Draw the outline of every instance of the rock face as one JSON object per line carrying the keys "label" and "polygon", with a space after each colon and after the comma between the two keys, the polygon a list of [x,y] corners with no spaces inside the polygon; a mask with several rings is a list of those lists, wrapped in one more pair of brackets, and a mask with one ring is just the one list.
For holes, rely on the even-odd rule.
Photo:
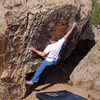
{"label": "rock face", "polygon": [[79,38],[87,23],[91,14],[91,9],[92,5],[91,0],[39,0],[11,0],[1,0],[0,5],[1,14],[0,15],[0,67],[0,90],[1,98],[4,99],[8,98],[13,99],[17,97],[25,96],[27,89],[25,85],[25,78],[27,73],[34,72],[39,65],[42,61],[42,59],[37,54],[30,52],[29,51],[29,47],[32,46],[36,47],[39,50],[43,50],[48,44],[48,39],[53,36],[55,36],[59,39],[68,31],[73,21],[77,21],[77,25],[76,28],[71,36],[69,37],[68,42],[65,43],[63,47],[62,51],[60,55],[60,60],[63,60],[67,58],[75,47]]}
{"label": "rock face", "polygon": [[[84,87],[89,90],[89,89],[91,90],[100,91],[100,67],[99,69],[100,63],[100,54],[99,56],[100,52],[100,25],[96,25],[98,26],[87,27],[87,28],[84,33],[81,37],[80,39],[85,41],[86,40],[95,41],[96,45],[92,48],[86,56],[86,57],[81,60],[83,61],[80,61],[80,62],[76,67],[70,76],[70,80],[75,84],[79,86],[79,85],[83,87]],[[86,43],[85,45],[87,45]]]}
{"label": "rock face", "polygon": [[94,41],[94,39],[96,43],[97,42],[100,40],[100,25],[96,25],[98,26],[87,27],[84,33],[83,35],[82,33],[82,37],[81,35],[80,39],[85,40],[90,40]]}
{"label": "rock face", "polygon": [[78,84],[78,85],[86,87],[88,89],[97,90],[95,91],[100,91],[100,41],[98,42],[97,43],[86,56],[76,67],[72,73],[70,77],[71,81],[73,81],[74,84]]}

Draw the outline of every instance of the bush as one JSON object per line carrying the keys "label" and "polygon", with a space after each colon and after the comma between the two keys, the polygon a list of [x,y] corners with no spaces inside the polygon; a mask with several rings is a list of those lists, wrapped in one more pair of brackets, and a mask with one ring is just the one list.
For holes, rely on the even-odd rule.
{"label": "bush", "polygon": [[90,25],[96,25],[100,24],[100,5],[97,0],[92,0],[93,4],[92,10],[92,14],[90,20]]}

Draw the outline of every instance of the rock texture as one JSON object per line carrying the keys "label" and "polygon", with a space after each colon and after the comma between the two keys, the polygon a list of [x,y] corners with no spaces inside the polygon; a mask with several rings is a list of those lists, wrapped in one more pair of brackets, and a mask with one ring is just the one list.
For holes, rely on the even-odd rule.
{"label": "rock texture", "polygon": [[90,26],[86,28],[85,32],[81,35],[80,39],[83,40],[91,40],[97,42],[100,40],[100,25],[96,25],[98,26],[94,26],[90,27]]}
{"label": "rock texture", "polygon": [[77,21],[77,26],[72,35],[69,37],[68,42],[65,43],[60,56],[60,60],[63,60],[67,58],[75,47],[79,38],[87,23],[91,14],[91,9],[92,5],[91,0],[39,0],[1,0],[0,5],[1,14],[0,15],[0,92],[1,96],[0,97],[3,99],[13,99],[19,97],[25,96],[25,94],[27,91],[27,89],[25,85],[26,74],[35,71],[37,67],[38,67],[42,60],[41,57],[34,53],[30,52],[29,51],[29,47],[32,46],[36,47],[39,50],[43,50],[48,44],[48,39],[53,36],[57,36],[59,40],[69,29],[73,21]]}
{"label": "rock texture", "polygon": [[100,40],[91,50],[81,62],[80,60],[80,63],[76,67],[72,73],[70,77],[71,81],[73,81],[73,83],[78,85],[86,87],[88,89],[97,90],[95,91],[100,91]]}

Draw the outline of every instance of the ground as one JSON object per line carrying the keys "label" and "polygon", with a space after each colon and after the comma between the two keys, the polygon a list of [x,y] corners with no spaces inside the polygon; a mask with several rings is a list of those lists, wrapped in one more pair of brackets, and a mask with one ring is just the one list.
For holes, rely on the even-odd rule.
{"label": "ground", "polygon": [[[35,95],[37,94],[35,93],[44,92],[48,92],[55,91],[66,90],[73,93],[83,97],[86,98],[88,97],[88,94],[92,94],[95,99],[96,100],[100,100],[100,92],[98,92],[88,91],[82,88],[76,86],[72,86],[65,84],[67,83],[64,83],[60,84],[56,84],[50,87],[48,87],[49,84],[42,85],[37,87],[36,90],[41,90],[39,91],[34,91],[23,100],[38,100]],[[44,88],[47,87],[49,88]]]}

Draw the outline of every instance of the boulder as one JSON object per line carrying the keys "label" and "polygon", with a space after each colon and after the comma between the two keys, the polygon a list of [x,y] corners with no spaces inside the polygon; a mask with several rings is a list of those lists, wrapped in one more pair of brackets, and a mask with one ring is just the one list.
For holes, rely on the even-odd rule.
{"label": "boulder", "polygon": [[70,28],[73,22],[73,21],[77,21],[77,25],[73,32],[66,42],[65,43],[60,54],[60,58],[59,61],[65,60],[71,53],[75,47],[79,39],[82,32],[85,28],[87,23],[88,23],[91,13],[92,4],[91,0],[41,0],[23,0],[5,0],[1,0],[0,5],[1,10],[0,21],[0,50],[0,84],[4,85],[0,85],[2,89],[0,89],[0,92],[2,96],[11,98],[13,99],[19,97],[25,96],[25,95],[27,91],[27,87],[25,86],[25,82],[26,76],[27,74],[35,71],[36,69],[41,63],[43,59],[40,56],[33,52],[29,52],[29,46],[33,46],[37,49],[42,51],[49,43],[48,41],[50,37],[56,36],[58,40],[59,39],[66,34],[66,33]]}
{"label": "boulder", "polygon": [[80,62],[76,67],[70,76],[70,80],[74,83],[73,84],[84,87],[89,90],[91,90],[100,91],[100,41],[96,43],[96,44],[84,58],[84,60],[83,58],[81,62],[80,60]]}

